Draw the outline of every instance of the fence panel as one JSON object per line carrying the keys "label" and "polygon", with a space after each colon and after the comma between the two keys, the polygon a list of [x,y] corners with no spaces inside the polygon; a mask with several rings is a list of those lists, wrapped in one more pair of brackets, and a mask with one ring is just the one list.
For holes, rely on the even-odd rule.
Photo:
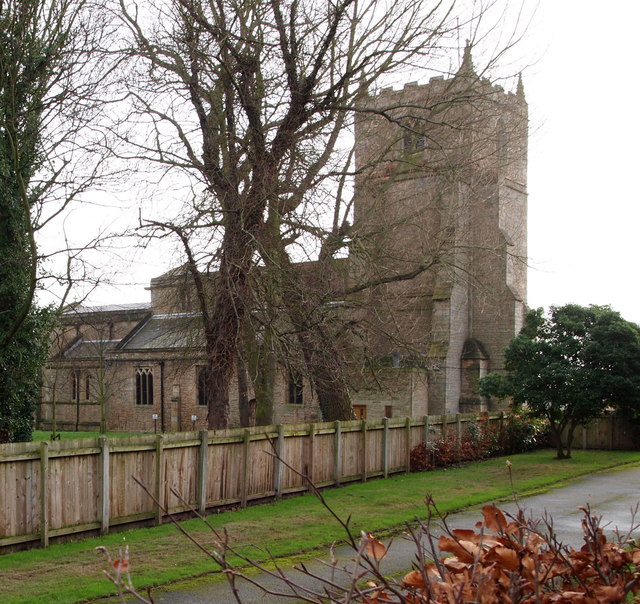
{"label": "fence panel", "polygon": [[334,466],[333,462],[335,457],[335,440],[333,432],[326,432],[334,428],[327,428],[332,424],[318,424],[319,433],[315,437],[315,448],[313,481],[319,486],[334,482]]}
{"label": "fence panel", "polygon": [[359,478],[362,474],[363,469],[362,464],[362,440],[361,421],[355,421],[343,422],[342,432],[341,471],[341,480],[351,480],[355,478]]}
{"label": "fence panel", "polygon": [[285,463],[282,469],[282,478],[281,487],[283,492],[295,490],[301,490],[305,487],[304,480],[301,475],[305,471],[305,467],[307,460],[305,445],[308,439],[308,433],[300,435],[296,429],[293,435],[286,435],[285,433],[282,454],[282,458]]}
{"label": "fence panel", "polygon": [[388,466],[390,472],[406,470],[407,430],[405,426],[405,422],[402,418],[394,419],[389,421]]}
{"label": "fence panel", "polygon": [[198,458],[199,450],[199,445],[189,446],[173,447],[167,446],[163,449],[164,473],[165,477],[164,486],[164,503],[171,512],[191,507],[197,507]]}
{"label": "fence panel", "polygon": [[248,497],[253,498],[266,497],[274,494],[274,480],[273,482],[275,458],[273,455],[273,447],[268,439],[262,437],[258,439],[250,441],[249,451],[248,466],[251,470],[248,477]]}
{"label": "fence panel", "polygon": [[53,531],[76,525],[98,522],[99,518],[99,499],[100,493],[99,486],[98,465],[99,459],[97,454],[87,454],[59,457],[50,457],[49,463],[48,490],[49,529]]}
{"label": "fence panel", "polygon": [[[433,416],[419,419],[398,418],[212,431],[61,441],[50,443],[23,443],[0,446],[0,507],[3,511],[0,527],[0,546],[32,541],[47,545],[49,537],[95,529],[105,532],[112,526],[143,520],[164,521],[161,506],[167,506],[170,512],[182,510],[187,506],[170,489],[179,492],[188,505],[201,510],[233,503],[247,504],[248,500],[276,496],[308,488],[301,474],[309,475],[318,487],[406,471],[411,448],[426,439],[434,440],[445,434],[447,438],[457,438],[472,416]],[[601,446],[614,435],[625,435],[620,424],[609,429],[595,428],[593,439]],[[134,477],[142,482],[160,503],[156,504],[135,481]],[[280,464],[273,455],[275,445],[285,463]],[[499,421],[498,414],[488,420]]]}
{"label": "fence panel", "polygon": [[150,448],[143,450],[131,450],[115,451],[110,454],[109,474],[110,494],[110,515],[112,519],[152,515],[154,511],[154,502],[140,487],[132,477],[138,478],[152,493],[156,478],[155,449]]}
{"label": "fence panel", "polygon": [[367,443],[366,466],[367,476],[371,477],[379,475],[383,473],[384,453],[384,429],[382,423],[380,422],[370,426],[367,432]]}
{"label": "fence panel", "polygon": [[576,449],[601,449],[632,450],[638,448],[636,431],[632,425],[621,417],[613,416],[604,416],[593,421],[585,428],[579,427],[575,430],[572,443],[572,447]]}
{"label": "fence panel", "polygon": [[0,464],[0,510],[2,510],[2,523],[0,523],[0,538],[21,535],[36,534],[40,529],[40,466],[38,458],[22,460],[10,461]]}
{"label": "fence panel", "polygon": [[237,442],[215,443],[209,446],[208,481],[207,501],[209,505],[219,502],[229,503],[241,501],[241,479],[243,460],[243,442]]}

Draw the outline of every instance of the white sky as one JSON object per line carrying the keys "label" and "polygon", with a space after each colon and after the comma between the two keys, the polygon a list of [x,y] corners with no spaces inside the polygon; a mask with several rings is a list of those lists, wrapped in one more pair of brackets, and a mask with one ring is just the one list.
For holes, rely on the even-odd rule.
{"label": "white sky", "polygon": [[[581,304],[609,304],[627,319],[640,323],[640,287],[636,269],[640,203],[636,178],[640,168],[638,145],[640,140],[638,62],[637,28],[640,21],[640,3],[635,0],[611,0],[605,4],[591,0],[540,0],[534,21],[518,54],[534,63],[524,70],[524,83],[531,117],[529,163],[529,306],[534,307],[573,302]],[[118,293],[104,287],[90,296],[92,303],[145,300],[149,294],[143,290],[150,278],[177,264],[177,257],[155,253],[128,278],[118,279],[130,283]],[[529,7],[536,1],[524,0]]]}
{"label": "white sky", "polygon": [[640,283],[637,270],[640,217],[640,198],[637,181],[640,170],[638,146],[640,139],[638,61],[638,25],[640,21],[640,3],[633,0],[613,0],[604,4],[593,0],[541,0],[529,44],[535,40],[542,58],[525,72],[525,89],[531,116],[529,167],[529,305],[533,307],[572,302],[583,304],[609,304],[627,319],[640,323]]}

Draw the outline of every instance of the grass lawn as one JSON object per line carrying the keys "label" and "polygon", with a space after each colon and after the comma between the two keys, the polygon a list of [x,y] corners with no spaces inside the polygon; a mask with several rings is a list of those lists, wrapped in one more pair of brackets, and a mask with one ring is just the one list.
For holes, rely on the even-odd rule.
{"label": "grass lawn", "polygon": [[[58,602],[71,604],[114,593],[113,586],[102,576],[103,560],[94,550],[97,545],[106,545],[114,555],[119,545],[129,544],[132,572],[136,586],[157,585],[216,571],[215,565],[170,524],[157,527],[130,531],[63,545],[55,545],[46,550],[35,550],[0,556],[0,601],[5,604]],[[504,457],[455,468],[431,472],[399,475],[385,480],[376,480],[323,491],[324,495],[334,510],[344,519],[351,514],[353,531],[365,529],[378,535],[402,527],[405,523],[425,515],[423,500],[426,493],[432,493],[441,511],[447,512],[486,502],[509,498],[512,493]],[[312,495],[304,495],[277,502],[209,516],[211,523],[218,528],[226,527],[233,544],[256,559],[266,559],[265,548],[275,556],[284,558],[324,547],[343,536],[340,528]],[[593,472],[626,464],[640,463],[640,452],[577,451],[571,460],[555,460],[553,451],[545,451],[511,456],[514,485],[518,495],[530,494]],[[203,543],[212,544],[212,534],[196,519],[182,524]]]}

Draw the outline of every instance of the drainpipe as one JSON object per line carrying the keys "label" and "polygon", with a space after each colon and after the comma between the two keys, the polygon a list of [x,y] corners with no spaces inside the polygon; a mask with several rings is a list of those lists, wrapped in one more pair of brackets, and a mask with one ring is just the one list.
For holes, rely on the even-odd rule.
{"label": "drainpipe", "polygon": [[163,433],[166,431],[165,418],[165,403],[164,380],[164,370],[165,362],[161,360],[159,364],[160,366],[160,408],[161,430]]}

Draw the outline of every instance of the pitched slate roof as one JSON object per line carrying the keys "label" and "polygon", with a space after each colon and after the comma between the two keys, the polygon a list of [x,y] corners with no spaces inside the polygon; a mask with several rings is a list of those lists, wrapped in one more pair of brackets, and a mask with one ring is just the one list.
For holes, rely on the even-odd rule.
{"label": "pitched slate roof", "polygon": [[136,330],[124,339],[118,349],[125,350],[183,349],[188,348],[199,348],[204,347],[204,338],[200,316],[196,313],[177,313],[179,314],[153,315]]}
{"label": "pitched slate roof", "polygon": [[115,349],[120,340],[88,340],[78,339],[67,348],[61,355],[64,360],[87,359],[95,359],[104,358],[105,354]]}

